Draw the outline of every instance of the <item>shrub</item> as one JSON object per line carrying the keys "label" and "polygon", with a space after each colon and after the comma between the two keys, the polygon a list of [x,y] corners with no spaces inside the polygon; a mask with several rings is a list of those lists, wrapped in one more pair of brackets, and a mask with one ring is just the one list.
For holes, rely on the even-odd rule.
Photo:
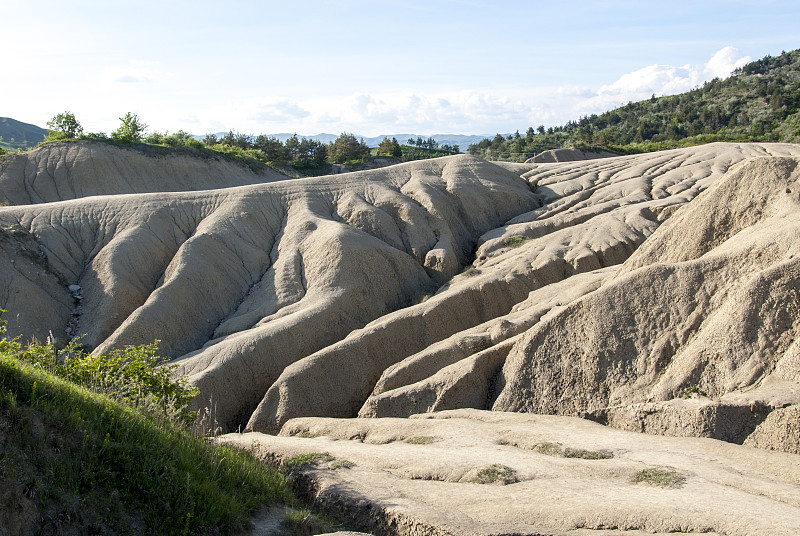
{"label": "shrub", "polygon": [[[22,346],[17,339],[9,340],[4,337],[7,322],[0,319],[0,351],[9,353],[19,360],[40,368],[66,380],[99,393],[107,395],[118,401],[147,412],[152,415],[189,426],[194,422],[196,415],[188,407],[188,403],[199,393],[196,388],[188,385],[185,378],[172,379],[172,375],[177,365],[166,365],[167,359],[157,355],[158,341],[142,345],[131,345],[112,350],[108,356],[96,356],[85,352],[74,338],[60,354],[51,343],[39,344],[35,342]],[[0,308],[0,314],[6,312]]]}

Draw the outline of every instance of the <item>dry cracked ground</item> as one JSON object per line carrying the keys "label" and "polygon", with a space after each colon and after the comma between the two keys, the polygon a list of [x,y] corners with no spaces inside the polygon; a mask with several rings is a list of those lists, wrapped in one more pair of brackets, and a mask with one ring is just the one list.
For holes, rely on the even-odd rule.
{"label": "dry cracked ground", "polygon": [[0,268],[0,300],[13,335],[64,340],[77,336],[96,352],[160,339],[160,348],[201,391],[196,407],[210,406],[225,431],[248,431],[225,439],[248,445],[273,462],[299,454],[328,452],[296,475],[297,485],[331,510],[343,512],[376,534],[629,534],[644,533],[800,534],[800,314],[800,145],[717,143],[657,153],[580,161],[519,164],[493,163],[463,155],[334,176],[288,180],[274,172],[259,175],[228,161],[177,155],[150,155],[91,142],[50,145],[0,160]]}

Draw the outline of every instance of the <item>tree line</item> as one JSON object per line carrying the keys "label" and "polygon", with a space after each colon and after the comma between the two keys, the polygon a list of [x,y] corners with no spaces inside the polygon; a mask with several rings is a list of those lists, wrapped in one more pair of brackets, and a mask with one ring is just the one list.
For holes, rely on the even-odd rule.
{"label": "tree line", "polygon": [[[208,134],[200,141],[181,129],[173,134],[156,132],[145,135],[147,127],[137,115],[130,112],[120,118],[120,126],[109,135],[102,133],[86,133],[74,114],[68,111],[55,116],[49,121],[47,142],[74,139],[91,139],[105,141],[121,145],[131,145],[135,143],[173,147],[189,147],[199,150],[207,150],[239,157],[255,171],[262,165],[288,165],[298,170],[310,173],[325,171],[330,164],[355,163],[363,162],[372,156],[373,152],[363,139],[345,132],[328,144],[312,139],[304,138],[294,134],[284,141],[265,135],[251,136],[231,130],[223,135]],[[409,145],[402,145],[394,138],[385,137],[374,152],[376,156],[389,156],[407,160],[436,157],[459,153],[459,146],[439,145],[431,137],[427,140],[409,140]]]}

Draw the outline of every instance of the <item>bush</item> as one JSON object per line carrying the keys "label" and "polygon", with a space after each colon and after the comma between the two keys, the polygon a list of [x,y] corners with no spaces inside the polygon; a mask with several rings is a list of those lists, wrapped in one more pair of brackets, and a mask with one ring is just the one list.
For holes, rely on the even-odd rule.
{"label": "bush", "polygon": [[141,141],[143,135],[147,127],[136,114],[129,112],[124,116],[119,118],[122,121],[120,127],[112,133],[112,138],[113,140],[127,144],[131,144],[135,142]]}
{"label": "bush", "polygon": [[[199,393],[196,388],[188,385],[185,378],[172,379],[172,374],[177,365],[166,365],[168,360],[157,355],[159,340],[150,344],[132,345],[112,350],[108,356],[96,356],[85,352],[74,339],[64,350],[58,353],[53,345],[33,343],[23,346],[16,340],[1,338],[0,343],[0,352],[7,352],[21,361],[43,369],[61,378],[158,417],[187,426],[195,422],[195,414],[188,407],[188,403]],[[4,336],[7,323],[0,318],[0,336]],[[0,314],[6,312],[0,308]]]}

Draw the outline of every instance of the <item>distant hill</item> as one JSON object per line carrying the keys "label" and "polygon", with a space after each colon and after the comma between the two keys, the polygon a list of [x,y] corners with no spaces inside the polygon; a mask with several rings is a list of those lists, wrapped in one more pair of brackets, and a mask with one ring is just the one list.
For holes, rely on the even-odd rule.
{"label": "distant hill", "polygon": [[33,147],[37,144],[45,139],[47,135],[47,130],[31,124],[21,122],[11,118],[4,117],[0,117],[0,147],[10,152],[14,152],[19,148],[26,150]]}
{"label": "distant hill", "polygon": [[723,80],[717,78],[689,92],[632,103],[599,115],[591,115],[555,128],[529,128],[525,134],[506,135],[498,134],[492,139],[487,138],[469,148],[469,153],[492,160],[523,161],[543,151],[571,147],[599,147],[625,154],[683,147],[716,141],[799,142],[800,136],[800,49],[776,57],[768,56],[737,69],[730,77]]}

